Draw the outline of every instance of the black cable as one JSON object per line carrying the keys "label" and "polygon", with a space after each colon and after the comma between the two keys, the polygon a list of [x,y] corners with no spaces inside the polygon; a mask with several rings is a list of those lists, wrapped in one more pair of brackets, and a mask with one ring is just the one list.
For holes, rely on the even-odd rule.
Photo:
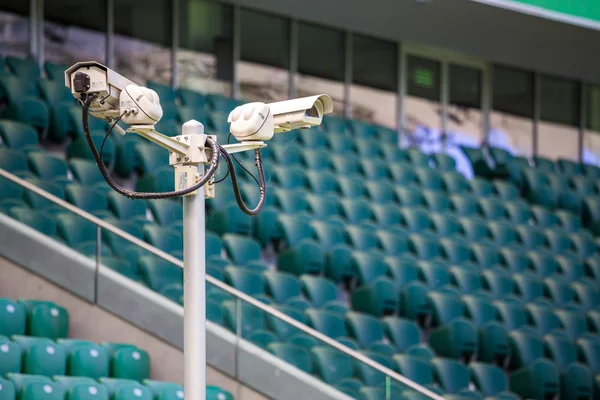
{"label": "black cable", "polygon": [[264,206],[267,194],[265,178],[262,163],[262,157],[260,148],[255,149],[255,160],[259,176],[260,182],[257,182],[259,187],[259,200],[257,206],[253,209],[249,209],[244,202],[240,191],[234,164],[230,157],[232,156],[227,153],[227,150],[217,143],[215,143],[220,153],[227,162],[231,177],[234,194],[239,207],[245,214],[253,216],[258,214]]}
{"label": "black cable", "polygon": [[99,153],[101,159],[103,159],[103,149],[106,141],[112,131],[116,125],[122,118],[126,113],[127,112],[123,112],[111,125],[109,130],[106,133],[101,144],[100,150]]}
{"label": "black cable", "polygon": [[225,175],[221,178],[219,179],[214,181],[215,184],[223,182],[229,175],[229,167],[227,166]]}
{"label": "black cable", "polygon": [[[258,180],[253,174],[253,173],[246,168],[237,158],[234,154],[228,154],[246,173],[250,175],[259,187],[260,187],[260,184]],[[228,136],[227,142],[228,144],[230,143],[230,139],[232,135],[231,131]]]}
{"label": "black cable", "polygon": [[99,168],[102,175],[109,186],[120,194],[133,199],[162,199],[182,196],[193,192],[199,189],[213,177],[217,168],[222,147],[208,137],[206,143],[212,153],[209,168],[205,172],[199,182],[194,185],[182,190],[165,192],[139,192],[131,191],[122,187],[113,179],[98,152],[90,134],[89,127],[89,108],[96,95],[86,96],[82,109],[82,122],[86,140],[94,158]]}

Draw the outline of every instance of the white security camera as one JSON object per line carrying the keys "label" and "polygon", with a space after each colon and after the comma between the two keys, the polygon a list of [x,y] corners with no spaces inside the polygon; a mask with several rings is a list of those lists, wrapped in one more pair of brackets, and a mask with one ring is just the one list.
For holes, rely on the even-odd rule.
{"label": "white security camera", "polygon": [[[65,85],[70,88],[75,98],[80,100],[82,95],[97,94],[95,98],[90,105],[90,114],[95,117],[112,122],[124,113],[122,120],[125,124],[133,125],[152,126],[159,121],[163,114],[158,95],[153,90],[139,86],[107,67],[97,62],[90,61],[76,63],[65,71]],[[124,130],[119,132],[124,134]]]}
{"label": "white security camera", "polygon": [[279,133],[297,129],[305,129],[321,124],[323,115],[333,112],[333,102],[327,94],[313,96],[267,104],[263,103],[249,103],[236,107],[229,115],[230,131],[238,141],[263,141],[271,139],[274,133]]}

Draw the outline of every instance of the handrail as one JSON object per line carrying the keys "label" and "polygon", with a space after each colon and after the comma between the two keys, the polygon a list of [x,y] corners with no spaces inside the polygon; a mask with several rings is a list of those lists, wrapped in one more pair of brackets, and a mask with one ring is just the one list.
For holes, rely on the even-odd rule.
{"label": "handrail", "polygon": [[[444,398],[388,368],[384,366],[331,338],[301,323],[272,307],[218,280],[210,275],[206,275],[207,282],[267,313],[272,315],[290,325],[345,354],[392,378],[402,384],[434,400],[444,400]],[[103,221],[97,217],[59,198],[5,170],[0,168],[0,176],[5,178],[25,188],[71,212],[130,242],[135,244],[160,258],[181,268],[185,267],[182,261],[110,224]]]}

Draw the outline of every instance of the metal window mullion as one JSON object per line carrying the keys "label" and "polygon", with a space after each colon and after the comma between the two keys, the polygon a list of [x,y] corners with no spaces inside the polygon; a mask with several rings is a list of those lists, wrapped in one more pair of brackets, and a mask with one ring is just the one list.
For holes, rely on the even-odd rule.
{"label": "metal window mullion", "polygon": [[239,5],[235,5],[233,9],[233,50],[232,61],[233,65],[232,88],[232,97],[239,100],[240,92],[240,86],[238,70],[238,64],[240,60],[241,52],[241,9]]}
{"label": "metal window mullion", "polygon": [[587,128],[588,112],[587,96],[588,86],[581,81],[579,87],[580,89],[580,113],[578,145],[578,158],[580,163],[584,162],[583,161],[583,155],[584,147],[585,133]]}
{"label": "metal window mullion", "polygon": [[353,37],[351,32],[347,31],[345,34],[345,47],[344,70],[344,115],[347,119],[351,117],[351,87],[353,80]]}
{"label": "metal window mullion", "polygon": [[491,112],[493,105],[493,70],[492,65],[488,63],[483,70],[482,79],[482,94],[481,104],[482,120],[483,140],[486,145],[489,141],[489,137],[491,126]]}
{"label": "metal window mullion", "polygon": [[107,66],[114,69],[114,23],[115,13],[114,0],[106,0],[106,48],[105,61]]}
{"label": "metal window mullion", "polygon": [[296,85],[296,81],[298,70],[298,42],[299,44],[298,35],[298,21],[294,19],[290,20],[289,53],[289,67],[288,88],[288,92],[289,98],[295,98],[297,95]]}
{"label": "metal window mullion", "polygon": [[541,116],[541,78],[540,74],[536,72],[534,75],[534,96],[533,103],[534,111],[533,115],[532,146],[532,155],[537,157],[538,153],[538,144],[539,124]]}
{"label": "metal window mullion", "polygon": [[404,134],[405,118],[405,105],[407,77],[406,70],[406,56],[402,44],[398,42],[397,53],[397,123],[397,130],[399,137],[399,144],[401,143],[403,132]]}
{"label": "metal window mullion", "polygon": [[179,46],[179,20],[180,0],[172,0],[172,23],[171,32],[172,36],[171,47],[171,85],[173,89],[177,88],[178,84],[178,75],[177,54]]}

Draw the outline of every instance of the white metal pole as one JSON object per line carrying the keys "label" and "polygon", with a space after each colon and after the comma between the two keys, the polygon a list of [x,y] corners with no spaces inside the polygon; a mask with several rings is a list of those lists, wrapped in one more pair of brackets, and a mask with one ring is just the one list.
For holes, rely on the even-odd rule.
{"label": "white metal pole", "polygon": [[[205,203],[204,188],[199,188],[197,195],[183,196],[184,250],[184,365],[184,388],[185,398],[189,400],[204,400],[206,396],[206,333],[205,260]],[[183,135],[203,133],[203,127],[198,122],[198,125],[184,126]],[[199,174],[203,174],[203,164],[197,164]]]}

